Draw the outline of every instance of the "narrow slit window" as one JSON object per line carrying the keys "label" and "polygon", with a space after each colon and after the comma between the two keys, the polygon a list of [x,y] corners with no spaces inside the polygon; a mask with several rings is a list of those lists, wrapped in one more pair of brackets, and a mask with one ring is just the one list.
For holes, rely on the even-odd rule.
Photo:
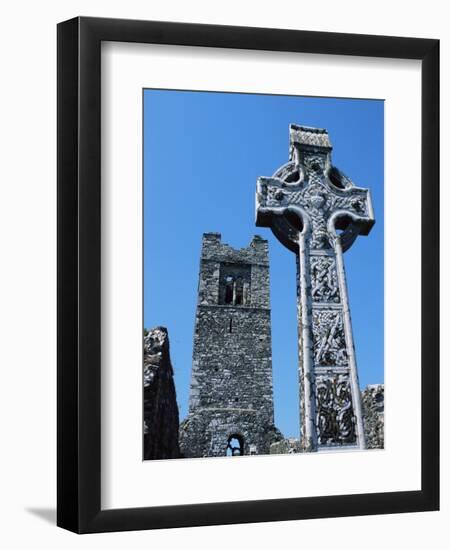
{"label": "narrow slit window", "polygon": [[243,303],[243,282],[242,278],[238,278],[236,282],[236,297],[235,304],[238,305],[242,305]]}

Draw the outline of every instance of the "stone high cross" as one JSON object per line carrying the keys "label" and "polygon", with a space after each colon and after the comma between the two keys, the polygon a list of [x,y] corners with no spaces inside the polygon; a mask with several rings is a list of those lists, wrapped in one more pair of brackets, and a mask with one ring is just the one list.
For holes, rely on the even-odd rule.
{"label": "stone high cross", "polygon": [[290,161],[276,171],[272,177],[260,177],[257,182],[256,201],[256,225],[270,227],[281,243],[297,255],[297,293],[299,349],[299,371],[301,419],[301,445],[304,451],[315,451],[322,448],[337,447],[350,447],[365,448],[363,418],[343,258],[343,254],[353,243],[359,234],[367,235],[375,222],[369,190],[358,187],[331,163],[332,148],[327,130],[290,124]]}

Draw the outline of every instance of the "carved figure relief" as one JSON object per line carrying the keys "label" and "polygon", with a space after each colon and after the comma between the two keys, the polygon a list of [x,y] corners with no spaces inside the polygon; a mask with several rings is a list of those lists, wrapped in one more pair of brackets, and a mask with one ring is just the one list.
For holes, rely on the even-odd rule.
{"label": "carved figure relief", "polygon": [[324,174],[323,173],[325,169],[326,159],[326,154],[309,154],[304,156],[303,163],[307,171],[308,175],[312,176]]}
{"label": "carved figure relief", "polygon": [[315,310],[313,313],[313,321],[314,361],[316,365],[329,366],[344,366],[348,364],[348,357],[346,348],[346,344],[341,312]]}
{"label": "carved figure relief", "polygon": [[334,259],[326,257],[313,257],[311,259],[311,274],[312,298],[314,302],[339,303],[340,301],[339,289]]}
{"label": "carved figure relief", "polygon": [[346,374],[334,377],[320,376],[316,377],[316,422],[319,445],[326,445],[347,444],[356,442],[356,435],[355,428],[356,420],[354,416],[351,392],[349,380]]}

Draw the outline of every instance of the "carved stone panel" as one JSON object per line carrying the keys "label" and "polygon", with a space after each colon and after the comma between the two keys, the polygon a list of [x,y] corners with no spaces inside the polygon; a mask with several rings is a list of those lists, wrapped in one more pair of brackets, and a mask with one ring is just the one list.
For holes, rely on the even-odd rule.
{"label": "carved stone panel", "polygon": [[323,375],[316,378],[316,421],[318,440],[318,445],[338,445],[356,443],[356,429],[355,431],[356,420],[354,415],[350,382],[347,375]]}
{"label": "carved stone panel", "polygon": [[311,269],[311,288],[313,302],[328,303],[339,303],[340,301],[339,288],[334,258],[319,256],[312,256],[310,261]]}
{"label": "carved stone panel", "polygon": [[320,310],[313,310],[313,340],[314,360],[315,366],[344,366],[348,365],[348,356],[346,346],[345,336],[342,318],[342,314],[340,311]]}

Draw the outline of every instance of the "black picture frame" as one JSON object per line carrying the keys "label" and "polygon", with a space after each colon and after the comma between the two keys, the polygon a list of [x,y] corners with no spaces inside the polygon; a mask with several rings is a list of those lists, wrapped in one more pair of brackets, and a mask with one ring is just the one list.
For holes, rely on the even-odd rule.
{"label": "black picture frame", "polygon": [[[57,494],[57,525],[78,533],[85,533],[255,522],[438,510],[439,506],[439,40],[425,39],[179,23],[78,17],[58,24],[58,108],[57,142],[58,146],[58,309]],[[101,326],[100,214],[101,210],[100,171],[101,162],[100,133],[101,122],[100,53],[102,41],[146,43],[391,58],[417,59],[422,61],[422,192],[422,216],[421,363],[421,491],[415,491],[213,503],[105,510],[101,510],[101,427],[100,406],[101,384],[100,354]]]}

